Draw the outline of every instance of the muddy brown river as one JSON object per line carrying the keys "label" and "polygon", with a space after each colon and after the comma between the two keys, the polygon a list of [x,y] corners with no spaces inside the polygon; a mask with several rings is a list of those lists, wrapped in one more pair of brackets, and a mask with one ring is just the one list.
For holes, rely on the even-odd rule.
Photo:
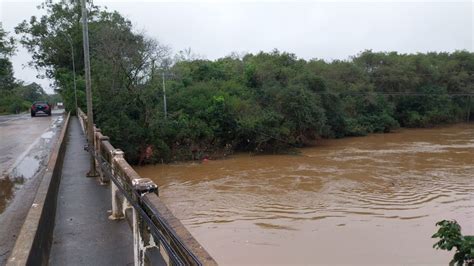
{"label": "muddy brown river", "polygon": [[255,156],[240,154],[227,159],[198,163],[147,166],[136,169],[142,176],[152,178],[160,187],[160,195],[173,212],[220,264],[334,264],[413,265],[447,265],[453,253],[431,248],[436,241],[430,237],[436,231],[435,222],[444,219],[455,219],[460,223],[464,234],[474,235],[474,124],[462,124],[448,127],[429,129],[402,129],[398,133],[378,134],[365,137],[327,140],[316,147],[301,149],[301,155],[263,155]]}

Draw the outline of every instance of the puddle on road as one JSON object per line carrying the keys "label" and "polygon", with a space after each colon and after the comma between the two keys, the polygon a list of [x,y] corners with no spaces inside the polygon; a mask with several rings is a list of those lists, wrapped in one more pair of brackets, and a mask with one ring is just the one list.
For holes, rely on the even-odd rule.
{"label": "puddle on road", "polygon": [[48,130],[41,134],[32,146],[31,150],[27,150],[25,155],[17,160],[10,171],[7,170],[0,174],[0,215],[1,215],[13,198],[17,189],[19,189],[22,184],[35,177],[47,163],[52,146],[52,139],[56,137],[62,126],[63,118],[64,117],[61,116],[54,118]]}
{"label": "puddle on road", "polygon": [[41,159],[41,157],[34,157],[28,156],[26,157],[15,167],[10,175],[14,181],[19,180],[31,179],[38,171],[40,167],[40,161],[46,157],[44,154]]}
{"label": "puddle on road", "polygon": [[43,143],[39,143],[31,154],[29,154],[20,160],[17,165],[13,168],[9,174],[0,178],[0,215],[5,210],[9,203],[13,198],[16,190],[17,189],[28,180],[32,179],[40,170],[41,165],[45,163],[45,162],[48,157],[48,153],[45,151],[49,148]]}
{"label": "puddle on road", "polygon": [[6,179],[0,179],[0,213],[2,213],[6,207],[13,197],[14,185],[14,183],[10,181],[8,177],[4,178]]}
{"label": "puddle on road", "polygon": [[50,139],[54,136],[54,132],[53,131],[49,131],[44,133],[41,135],[41,138],[46,139]]}

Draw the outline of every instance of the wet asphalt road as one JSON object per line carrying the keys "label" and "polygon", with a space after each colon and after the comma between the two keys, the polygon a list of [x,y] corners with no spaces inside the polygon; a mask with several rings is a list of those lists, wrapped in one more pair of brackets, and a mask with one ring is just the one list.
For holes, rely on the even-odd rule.
{"label": "wet asphalt road", "polygon": [[63,110],[54,110],[52,116],[42,115],[31,117],[29,113],[13,115],[0,116],[0,265],[3,265],[8,256],[33,200],[43,172],[48,161],[50,152],[56,141],[63,124]]}
{"label": "wet asphalt road", "polygon": [[[62,110],[54,110],[52,116],[43,115],[39,115],[36,117],[32,117],[28,114],[0,116],[0,177],[7,175],[18,162],[25,157],[26,153],[34,148],[35,144],[37,144],[44,134],[51,130],[58,117],[62,117]],[[46,145],[42,148],[46,149],[51,145]],[[49,137],[50,134],[43,137]]]}

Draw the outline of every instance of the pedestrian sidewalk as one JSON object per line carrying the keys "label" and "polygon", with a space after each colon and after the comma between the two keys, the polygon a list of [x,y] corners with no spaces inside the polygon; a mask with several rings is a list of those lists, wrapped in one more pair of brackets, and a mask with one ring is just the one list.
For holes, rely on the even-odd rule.
{"label": "pedestrian sidewalk", "polygon": [[83,148],[86,143],[85,137],[82,131],[77,117],[71,116],[65,154],[58,196],[52,247],[49,261],[50,265],[133,265],[133,236],[126,220],[114,221],[108,219],[108,212],[111,208],[111,198],[110,185],[101,186],[96,179],[86,177],[89,167],[89,155]]}

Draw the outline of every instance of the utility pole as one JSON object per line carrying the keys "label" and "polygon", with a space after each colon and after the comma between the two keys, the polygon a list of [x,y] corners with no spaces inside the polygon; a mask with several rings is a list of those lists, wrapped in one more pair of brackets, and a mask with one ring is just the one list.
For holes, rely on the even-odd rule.
{"label": "utility pole", "polygon": [[167,106],[166,97],[165,80],[165,74],[164,69],[162,73],[163,87],[163,94],[164,110],[164,117],[166,120],[167,116]]}
{"label": "utility pole", "polygon": [[91,154],[90,161],[90,170],[87,174],[88,177],[92,177],[97,176],[95,164],[95,159],[92,155],[94,151],[94,144],[93,140],[94,136],[93,110],[92,105],[91,77],[90,70],[89,44],[88,31],[88,24],[86,4],[86,0],[81,0],[82,15],[83,33],[84,64],[85,70],[86,87],[87,109],[87,115],[88,121],[87,125],[88,145],[88,150]]}

